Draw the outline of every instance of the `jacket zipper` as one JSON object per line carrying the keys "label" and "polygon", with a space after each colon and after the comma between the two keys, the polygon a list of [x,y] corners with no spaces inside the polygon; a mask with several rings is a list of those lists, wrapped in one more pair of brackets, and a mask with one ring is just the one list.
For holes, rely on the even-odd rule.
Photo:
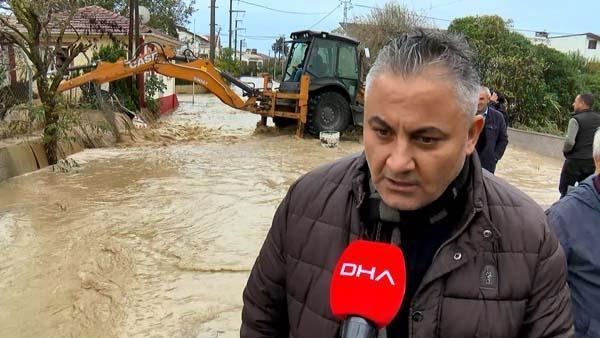
{"label": "jacket zipper", "polygon": [[[439,253],[444,247],[457,238],[465,231],[467,227],[471,222],[476,214],[478,210],[474,209],[469,215],[466,221],[461,228],[461,230],[459,231],[441,245],[437,250],[432,259],[432,265]],[[409,316],[412,314],[416,299],[423,287],[423,284],[420,284],[415,293],[411,302],[411,305],[409,309]],[[409,319],[409,336],[412,336],[413,328],[413,323]]]}

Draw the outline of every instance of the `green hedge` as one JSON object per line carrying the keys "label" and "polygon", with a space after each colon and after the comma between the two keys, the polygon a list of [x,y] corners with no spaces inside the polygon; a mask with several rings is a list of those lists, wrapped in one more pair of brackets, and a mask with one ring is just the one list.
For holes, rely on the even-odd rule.
{"label": "green hedge", "polygon": [[538,131],[559,134],[564,132],[572,109],[571,104],[578,93],[591,92],[598,97],[600,93],[600,65],[587,62],[581,55],[566,54],[542,45],[534,45],[524,36],[510,30],[511,22],[496,16],[472,16],[455,19],[449,26],[448,31],[463,33],[478,55],[477,64],[483,84],[504,94],[508,101],[507,109],[511,125],[519,126]]}

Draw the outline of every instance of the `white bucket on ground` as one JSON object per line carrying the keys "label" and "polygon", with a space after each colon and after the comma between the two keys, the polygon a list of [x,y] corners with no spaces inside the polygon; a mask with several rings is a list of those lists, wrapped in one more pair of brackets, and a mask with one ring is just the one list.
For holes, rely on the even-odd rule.
{"label": "white bucket on ground", "polygon": [[327,131],[324,131],[320,132],[320,137],[321,145],[324,147],[329,148],[333,148],[337,146],[339,142],[340,134],[340,132]]}

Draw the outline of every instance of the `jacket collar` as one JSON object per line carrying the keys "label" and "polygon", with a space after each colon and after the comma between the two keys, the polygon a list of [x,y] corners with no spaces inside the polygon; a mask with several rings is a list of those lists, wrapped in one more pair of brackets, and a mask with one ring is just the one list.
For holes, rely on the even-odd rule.
{"label": "jacket collar", "polygon": [[[475,151],[469,158],[471,167],[470,174],[470,180],[466,188],[467,195],[465,211],[459,221],[457,227],[446,242],[439,248],[428,271],[421,282],[421,287],[459,268],[468,262],[481,250],[493,252],[496,250],[501,234],[497,226],[490,219],[484,174],[478,156]],[[365,187],[368,183],[368,167],[364,152],[357,157],[352,166],[352,188],[356,208],[360,208],[366,197]],[[490,235],[486,230],[492,231]]]}
{"label": "jacket collar", "polygon": [[[466,189],[467,197],[465,210],[458,226],[451,237],[451,239],[455,238],[467,230],[470,225],[472,219],[477,213],[481,213],[486,226],[490,228],[494,233],[494,237],[500,237],[501,234],[497,226],[496,227],[490,219],[487,196],[485,191],[484,174],[477,154],[475,151],[469,158],[471,168],[469,180]],[[367,197],[368,177],[368,165],[364,151],[357,156],[350,169],[351,173],[350,177],[352,181],[351,186],[355,208],[360,208]]]}
{"label": "jacket collar", "polygon": [[[470,170],[470,182],[466,187],[468,195],[467,202],[468,204],[467,209],[483,210],[483,206],[487,204],[487,200],[484,189],[482,168],[477,154],[475,152],[470,157],[470,163],[472,170]],[[350,169],[352,173],[350,176],[352,181],[351,187],[353,193],[357,209],[361,206],[366,197],[366,188],[368,184],[368,164],[366,160],[365,152],[363,151],[355,160]]]}

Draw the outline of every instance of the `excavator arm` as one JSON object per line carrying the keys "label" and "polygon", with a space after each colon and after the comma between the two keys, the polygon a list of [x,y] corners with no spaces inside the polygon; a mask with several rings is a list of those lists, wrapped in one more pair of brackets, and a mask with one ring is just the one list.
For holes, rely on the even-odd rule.
{"label": "excavator arm", "polygon": [[[183,64],[172,63],[173,60],[187,60],[176,57],[174,52],[168,48],[161,49],[138,57],[132,60],[125,60],[121,59],[114,63],[106,62],[99,62],[94,70],[77,77],[62,82],[57,89],[62,92],[92,82],[99,84],[106,83],[149,71],[154,71],[165,76],[192,81],[205,87],[224,103],[235,108],[255,112],[256,97],[252,95],[245,101],[236,94],[225,81],[219,71],[207,60],[199,59]],[[243,90],[247,92],[253,90],[241,84]]]}
{"label": "excavator arm", "polygon": [[230,87],[224,80],[220,73],[208,60],[203,59],[199,59],[190,63],[184,64],[161,63],[154,66],[154,70],[161,75],[187,80],[203,86],[209,91],[218,97],[224,103],[237,109],[252,111],[252,108],[256,101],[256,97],[252,96],[246,101],[242,100]]}
{"label": "excavator arm", "polygon": [[[246,84],[226,73],[220,71],[209,61],[205,59],[190,59],[186,57],[176,56],[173,50],[154,43],[145,43],[138,48],[137,56],[131,60],[121,59],[114,63],[108,62],[99,62],[91,67],[85,66],[76,68],[96,68],[86,73],[74,78],[62,81],[58,88],[60,92],[81,86],[90,82],[101,84],[121,79],[149,71],[153,71],[165,76],[187,80],[204,86],[207,90],[215,95],[224,103],[234,108],[261,115],[261,124],[265,126],[267,117],[283,117],[297,120],[297,136],[302,137],[305,123],[307,119],[310,77],[306,74],[301,77],[299,93],[282,93],[268,88],[269,76],[264,73],[264,84],[262,89],[258,90]],[[244,101],[237,93],[232,90],[228,82],[232,83],[241,89],[249,97]],[[153,51],[144,55],[139,55],[139,51],[147,44],[151,44],[158,48]],[[295,106],[284,105],[284,109],[278,109],[278,100],[295,101]],[[173,61],[184,61],[181,63],[173,63]]]}

